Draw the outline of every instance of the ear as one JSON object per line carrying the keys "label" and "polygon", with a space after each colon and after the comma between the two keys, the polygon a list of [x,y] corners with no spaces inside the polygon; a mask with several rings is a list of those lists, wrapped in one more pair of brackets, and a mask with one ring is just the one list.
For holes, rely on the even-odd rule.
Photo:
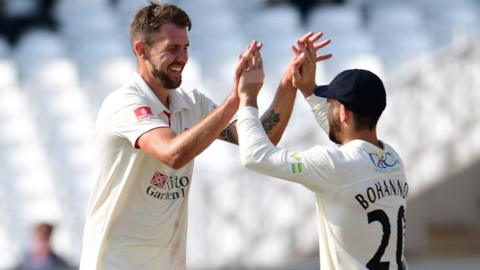
{"label": "ear", "polygon": [[137,57],[140,57],[146,60],[148,57],[146,49],[146,45],[143,41],[135,40],[133,44],[133,48]]}
{"label": "ear", "polygon": [[351,118],[351,111],[347,109],[344,105],[340,103],[340,121],[343,123],[348,124]]}

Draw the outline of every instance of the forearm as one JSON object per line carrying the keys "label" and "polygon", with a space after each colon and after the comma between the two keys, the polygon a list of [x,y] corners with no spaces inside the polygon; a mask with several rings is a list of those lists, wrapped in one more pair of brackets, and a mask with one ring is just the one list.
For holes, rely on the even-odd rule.
{"label": "forearm", "polygon": [[264,131],[261,127],[257,116],[259,112],[252,107],[240,108],[238,114],[238,121],[237,125],[238,129],[240,143],[239,147],[240,153],[240,157],[242,165],[252,170],[268,175],[308,185],[311,178],[307,176],[306,170],[309,169],[304,162],[302,152],[290,151],[274,146],[268,139]]}
{"label": "forearm", "polygon": [[272,143],[276,145],[280,140],[287,125],[291,115],[296,95],[296,89],[292,86],[290,82],[284,79],[280,83],[277,91],[275,97],[270,106],[261,117],[261,122],[268,136]]}
{"label": "forearm", "polygon": [[238,108],[238,99],[231,96],[229,98],[205,118],[194,126],[186,131],[181,133],[174,138],[171,143],[172,151],[178,154],[179,164],[186,164],[203,151],[216,139],[218,138],[220,134],[226,127]]}

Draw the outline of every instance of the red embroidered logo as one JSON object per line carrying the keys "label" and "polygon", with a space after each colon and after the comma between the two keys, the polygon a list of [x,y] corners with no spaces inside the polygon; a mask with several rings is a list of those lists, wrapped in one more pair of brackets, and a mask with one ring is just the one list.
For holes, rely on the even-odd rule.
{"label": "red embroidered logo", "polygon": [[135,116],[136,114],[137,119],[141,121],[147,119],[149,119],[154,116],[153,115],[151,108],[146,106],[141,107],[137,108],[134,110]]}
{"label": "red embroidered logo", "polygon": [[163,189],[168,178],[169,177],[165,175],[156,171],[151,180],[151,184],[160,188]]}

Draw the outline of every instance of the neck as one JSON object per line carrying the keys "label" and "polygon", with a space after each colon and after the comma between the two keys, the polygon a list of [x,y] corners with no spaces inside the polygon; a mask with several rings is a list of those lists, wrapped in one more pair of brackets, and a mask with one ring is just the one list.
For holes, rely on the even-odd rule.
{"label": "neck", "polygon": [[366,141],[382,149],[384,148],[382,143],[378,139],[376,134],[376,130],[361,130],[363,131],[358,131],[346,134],[341,144],[345,144],[349,142],[357,139],[361,140]]}
{"label": "neck", "polygon": [[145,70],[139,68],[138,72],[160,101],[166,108],[169,108],[169,90],[164,87],[156,81],[156,79]]}

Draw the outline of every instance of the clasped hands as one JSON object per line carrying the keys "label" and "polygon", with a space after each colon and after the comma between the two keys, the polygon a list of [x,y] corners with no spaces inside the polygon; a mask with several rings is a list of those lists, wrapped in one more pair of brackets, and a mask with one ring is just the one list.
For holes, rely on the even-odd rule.
{"label": "clasped hands", "polygon": [[[287,70],[284,75],[283,81],[290,83],[293,87],[300,90],[305,97],[311,96],[316,86],[315,81],[316,63],[328,59],[332,57],[332,54],[317,55],[317,51],[330,43],[330,39],[319,41],[323,34],[320,31],[319,33],[309,32],[297,40],[295,44],[291,46],[294,55],[288,65]],[[251,106],[258,107],[256,102],[259,91],[263,85],[264,77],[263,63],[260,51],[263,45],[254,39],[249,45],[244,53],[240,55],[236,70],[237,92],[240,99],[240,104],[246,106]]]}

